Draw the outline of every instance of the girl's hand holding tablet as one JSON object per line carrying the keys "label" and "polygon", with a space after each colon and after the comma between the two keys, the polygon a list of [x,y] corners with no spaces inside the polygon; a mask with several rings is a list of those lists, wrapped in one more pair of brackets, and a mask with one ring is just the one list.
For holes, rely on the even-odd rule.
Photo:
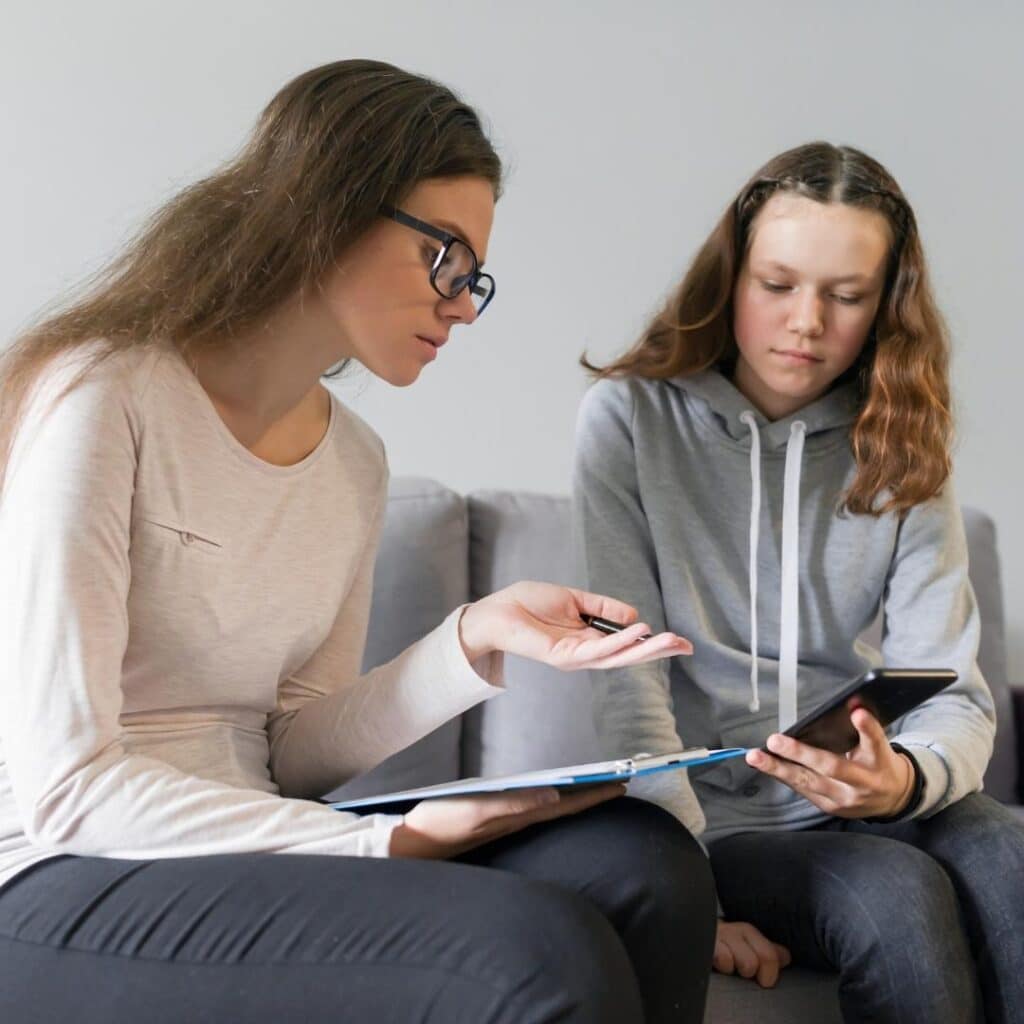
{"label": "girl's hand holding tablet", "polygon": [[[470,661],[474,661],[494,651],[502,651],[542,662],[564,671],[615,668],[672,656],[692,654],[693,648],[689,641],[668,631],[651,637],[649,627],[638,620],[637,609],[611,598],[549,583],[526,581],[511,585],[468,606],[462,616],[460,631],[463,647]],[[584,614],[627,625],[620,631],[608,634],[581,621]]]}
{"label": "girl's hand holding tablet", "polygon": [[858,745],[845,754],[837,754],[814,747],[782,734],[774,734],[766,741],[769,752],[751,750],[746,756],[747,764],[780,780],[828,814],[845,818],[889,817],[898,814],[906,808],[914,789],[915,771],[909,758],[893,748],[877,719],[863,707],[852,710],[850,718],[859,736]]}

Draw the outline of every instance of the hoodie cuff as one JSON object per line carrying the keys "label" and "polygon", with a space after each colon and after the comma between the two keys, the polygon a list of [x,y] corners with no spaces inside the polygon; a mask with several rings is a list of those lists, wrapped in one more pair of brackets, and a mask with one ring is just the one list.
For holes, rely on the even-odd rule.
{"label": "hoodie cuff", "polygon": [[894,746],[902,747],[915,763],[922,778],[922,788],[921,797],[917,805],[894,820],[907,821],[927,816],[943,802],[950,785],[950,772],[945,760],[931,747],[922,743],[915,743],[908,737],[894,737]]}
{"label": "hoodie cuff", "polygon": [[914,754],[900,743],[892,741],[891,746],[896,753],[905,756],[912,766],[913,778],[910,794],[902,810],[891,815],[866,817],[860,820],[872,824],[888,824],[912,820],[922,802],[925,782],[923,771]]}

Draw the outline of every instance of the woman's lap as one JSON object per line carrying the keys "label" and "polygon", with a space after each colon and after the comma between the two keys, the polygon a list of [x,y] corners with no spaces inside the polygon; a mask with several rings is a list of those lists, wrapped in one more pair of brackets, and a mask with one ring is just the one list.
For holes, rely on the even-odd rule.
{"label": "woman's lap", "polygon": [[[173,1020],[280,1019],[281,1012],[301,1012],[306,1021],[347,1019],[467,1021],[640,1020],[640,997],[625,945],[600,908],[575,888],[602,888],[601,874],[622,873],[622,852],[613,848],[581,874],[554,882],[545,862],[555,855],[571,864],[574,849],[582,862],[588,845],[624,815],[605,812],[536,829],[536,854],[529,854],[530,836],[494,852],[495,859],[516,860],[525,871],[488,869],[482,850],[476,864],[380,859],[250,855],[137,862],[94,858],[61,858],[38,865],[0,892],[0,1018],[30,1022],[73,1015],[79,1021],[143,1018],[150,1024]],[[624,818],[635,822],[644,816],[626,811]]]}

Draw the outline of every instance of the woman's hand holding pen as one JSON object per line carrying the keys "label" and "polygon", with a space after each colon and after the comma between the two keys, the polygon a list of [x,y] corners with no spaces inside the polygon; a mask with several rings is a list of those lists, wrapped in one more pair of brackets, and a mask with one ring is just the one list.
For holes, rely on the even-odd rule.
{"label": "woman's hand holding pen", "polygon": [[863,707],[851,712],[851,720],[859,735],[858,745],[846,754],[837,754],[811,746],[781,734],[771,735],[766,744],[771,754],[755,749],[745,755],[748,764],[780,780],[830,815],[847,818],[886,817],[898,814],[907,806],[914,789],[914,768],[909,758],[893,749],[879,721]]}
{"label": "woman's hand holding pen", "polygon": [[[688,640],[667,632],[652,636],[647,625],[637,621],[638,614],[635,608],[611,598],[553,584],[527,581],[513,584],[466,607],[460,623],[462,645],[470,661],[474,661],[493,651],[501,651],[533,659],[563,670],[604,669],[636,664],[660,658],[692,654],[692,646]],[[595,628],[583,622],[582,616],[614,621],[613,625]],[[620,623],[625,627],[615,632],[607,631]]]}

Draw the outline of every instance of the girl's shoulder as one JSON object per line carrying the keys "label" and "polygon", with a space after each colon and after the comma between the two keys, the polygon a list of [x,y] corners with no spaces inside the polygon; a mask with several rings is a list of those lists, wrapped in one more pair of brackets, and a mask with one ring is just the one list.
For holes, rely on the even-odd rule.
{"label": "girl's shoulder", "polygon": [[602,378],[594,382],[585,393],[581,408],[589,415],[621,415],[626,412],[630,413],[643,406],[660,406],[670,399],[675,389],[669,380],[651,379],[634,376],[612,377]]}
{"label": "girl's shoulder", "polygon": [[690,416],[683,394],[673,379],[654,379],[629,376],[598,379],[584,394],[577,419],[577,438],[598,438],[611,433],[636,440],[636,436],[663,431],[667,422],[675,423]]}

